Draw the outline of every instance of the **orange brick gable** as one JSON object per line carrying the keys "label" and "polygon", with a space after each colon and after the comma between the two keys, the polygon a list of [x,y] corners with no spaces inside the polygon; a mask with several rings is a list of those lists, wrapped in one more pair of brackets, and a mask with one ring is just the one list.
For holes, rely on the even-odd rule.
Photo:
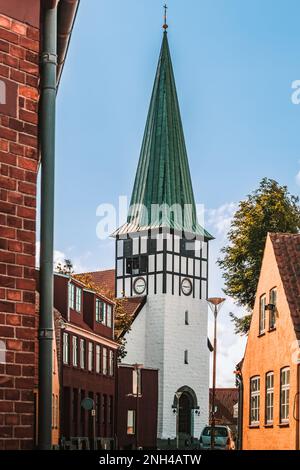
{"label": "orange brick gable", "polygon": [[[299,423],[296,418],[299,414],[299,398],[297,394],[299,389],[298,378],[298,366],[293,359],[293,353],[297,344],[297,337],[286,293],[286,286],[282,278],[282,266],[278,267],[278,260],[275,255],[272,235],[269,234],[267,238],[255,303],[242,369],[244,388],[243,413],[243,449],[247,450],[278,449],[299,449]],[[269,291],[276,287],[277,291],[277,306],[276,329],[269,332],[269,311],[266,311],[266,331],[263,335],[259,335],[259,321],[260,299],[265,293],[269,304]],[[282,425],[280,421],[280,370],[285,367],[290,367],[290,398],[289,402],[290,412],[289,424]],[[250,426],[250,379],[255,376],[260,376],[260,417],[258,426]],[[274,372],[274,418],[272,426],[266,426],[265,415],[266,408],[265,404],[266,376],[267,372]]]}

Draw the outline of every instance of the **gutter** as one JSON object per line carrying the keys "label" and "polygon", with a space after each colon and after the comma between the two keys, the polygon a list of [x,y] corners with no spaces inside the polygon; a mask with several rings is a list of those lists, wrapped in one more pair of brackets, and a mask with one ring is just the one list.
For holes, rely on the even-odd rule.
{"label": "gutter", "polygon": [[58,6],[58,14],[57,22],[58,20],[57,45],[58,62],[57,67],[57,85],[59,85],[67,54],[73,30],[74,25],[78,11],[80,0],[60,0]]}

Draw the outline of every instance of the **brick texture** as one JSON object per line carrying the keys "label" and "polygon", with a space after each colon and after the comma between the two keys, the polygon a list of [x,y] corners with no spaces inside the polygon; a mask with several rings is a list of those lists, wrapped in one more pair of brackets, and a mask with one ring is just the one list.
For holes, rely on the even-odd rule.
{"label": "brick texture", "polygon": [[0,449],[14,450],[34,448],[34,392],[37,382],[36,372],[37,342],[37,325],[35,307],[35,278],[34,274],[35,252],[36,185],[38,160],[38,113],[39,91],[39,67],[40,37],[39,30],[0,14],[0,76],[16,83],[18,91],[17,114],[14,118],[0,114],[0,335],[1,347],[5,349],[0,366]]}

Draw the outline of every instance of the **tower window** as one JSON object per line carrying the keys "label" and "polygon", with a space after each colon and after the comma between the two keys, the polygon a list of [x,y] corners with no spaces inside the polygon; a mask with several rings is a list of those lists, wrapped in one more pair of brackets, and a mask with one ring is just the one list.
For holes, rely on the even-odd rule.
{"label": "tower window", "polygon": [[125,258],[132,256],[133,248],[133,244],[132,239],[129,239],[124,241],[124,257],[127,257]]}
{"label": "tower window", "polygon": [[189,364],[188,355],[188,350],[185,350],[184,353],[184,364]]}
{"label": "tower window", "polygon": [[189,257],[194,257],[195,255],[195,240],[189,240],[181,239],[180,242],[180,251],[181,255]]}
{"label": "tower window", "polygon": [[149,238],[148,241],[148,254],[155,254],[157,250],[157,240],[155,239]]}
{"label": "tower window", "polygon": [[147,273],[148,265],[148,258],[146,255],[142,255],[142,256],[130,258],[127,258],[126,263],[126,273],[129,274],[136,275],[143,274]]}
{"label": "tower window", "polygon": [[185,311],[185,325],[189,325],[189,312],[187,311]]}

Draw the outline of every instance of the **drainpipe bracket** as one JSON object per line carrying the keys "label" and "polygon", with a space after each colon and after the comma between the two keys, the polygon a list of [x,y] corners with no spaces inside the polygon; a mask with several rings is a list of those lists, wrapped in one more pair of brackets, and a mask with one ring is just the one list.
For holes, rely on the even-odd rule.
{"label": "drainpipe bracket", "polygon": [[39,332],[39,339],[46,339],[53,340],[54,336],[53,335],[53,330],[51,329],[40,329]]}
{"label": "drainpipe bracket", "polygon": [[52,64],[57,65],[58,60],[58,56],[59,55],[48,52],[43,52],[41,55],[41,63],[44,64]]}

